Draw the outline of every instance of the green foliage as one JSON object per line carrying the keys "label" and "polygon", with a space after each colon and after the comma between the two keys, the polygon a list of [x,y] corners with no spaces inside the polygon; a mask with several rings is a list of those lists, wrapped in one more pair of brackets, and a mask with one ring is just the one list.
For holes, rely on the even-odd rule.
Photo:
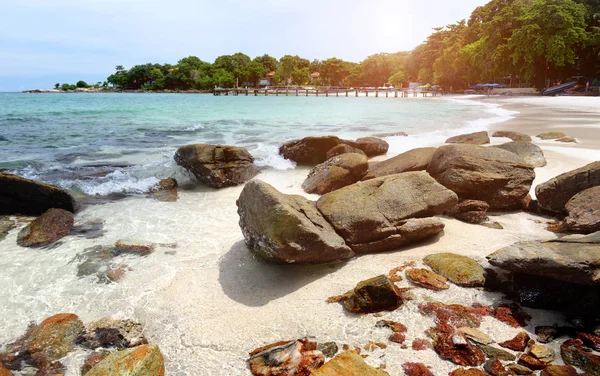
{"label": "green foliage", "polygon": [[89,86],[85,81],[81,80],[77,82],[76,85],[77,88],[89,88]]}
{"label": "green foliage", "polygon": [[304,68],[295,69],[292,73],[292,83],[296,85],[302,85],[308,83],[309,79],[310,72],[308,67],[304,67]]}
{"label": "green foliage", "polygon": [[60,83],[56,83],[54,87],[55,89],[59,89],[60,85]]}
{"label": "green foliage", "polygon": [[61,90],[65,91],[70,90],[70,85],[66,83],[64,83],[63,85],[62,83]]}
{"label": "green foliage", "polygon": [[405,72],[401,71],[397,72],[388,78],[387,82],[395,87],[401,87],[406,81],[406,76]]}

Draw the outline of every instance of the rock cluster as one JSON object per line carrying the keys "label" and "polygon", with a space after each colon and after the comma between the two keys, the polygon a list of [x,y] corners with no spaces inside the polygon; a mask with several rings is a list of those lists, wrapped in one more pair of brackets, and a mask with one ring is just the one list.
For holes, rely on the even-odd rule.
{"label": "rock cluster", "polygon": [[[375,137],[370,137],[360,138],[354,141],[347,140],[343,140],[335,136],[312,136],[297,140],[289,141],[280,146],[279,153],[286,159],[291,160],[299,164],[308,165],[315,165],[323,162],[330,158],[343,152],[356,152],[355,149],[361,150],[366,156],[370,157],[383,154],[387,152],[389,146],[386,141]],[[348,145],[343,147],[339,145]]]}

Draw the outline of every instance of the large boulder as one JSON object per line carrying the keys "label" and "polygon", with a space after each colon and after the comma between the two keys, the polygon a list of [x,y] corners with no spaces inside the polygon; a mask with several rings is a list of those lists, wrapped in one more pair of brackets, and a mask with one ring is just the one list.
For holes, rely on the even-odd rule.
{"label": "large boulder", "polygon": [[0,215],[4,214],[13,215],[11,214],[39,215],[51,208],[59,208],[73,212],[75,211],[76,205],[72,196],[64,190],[58,187],[28,179],[4,172],[0,172]]}
{"label": "large boulder", "polygon": [[435,272],[441,275],[457,285],[469,287],[476,286],[483,286],[485,282],[485,271],[476,261],[468,257],[451,253],[438,253],[426,256],[423,260],[424,264],[428,266]]}
{"label": "large boulder", "polygon": [[258,173],[258,169],[254,164],[254,159],[247,150],[235,146],[200,144],[192,144],[180,147],[176,152],[174,158],[177,164],[187,169],[195,176],[197,180],[207,185],[215,188],[219,188],[238,185],[252,178]]}
{"label": "large boulder", "polygon": [[368,160],[366,156],[362,154],[352,153],[346,153],[331,158],[324,162],[314,167],[309,173],[307,179],[303,182],[302,187],[307,193],[316,193],[321,195],[357,182],[365,175],[368,169]]}
{"label": "large boulder", "polygon": [[460,198],[486,201],[494,209],[501,209],[519,206],[521,201],[528,193],[535,176],[533,168],[521,158],[515,154],[508,151],[493,147],[484,147],[472,145],[446,145],[439,148],[435,153],[427,170],[436,180],[449,189],[457,193]]}
{"label": "large boulder", "polygon": [[324,136],[314,137],[306,137],[300,140],[295,140],[289,141],[280,146],[279,153],[286,159],[294,161],[299,164],[310,165],[315,165],[323,162],[328,159],[327,156],[327,152],[336,146],[344,142],[336,136]]}
{"label": "large boulder", "polygon": [[396,248],[407,241],[406,234],[414,232],[429,236],[442,230],[444,225],[437,219],[417,220],[407,221],[411,218],[422,218],[437,215],[454,206],[458,202],[455,194],[438,183],[425,172],[408,172],[369,180],[351,185],[324,195],[317,202],[317,208],[334,228],[355,251],[370,252]]}
{"label": "large boulder", "polygon": [[572,283],[591,285],[600,285],[600,231],[586,236],[574,235],[547,241],[529,241],[519,242],[507,247],[501,248],[487,257],[490,264],[512,272],[551,278]]}
{"label": "large boulder", "polygon": [[370,157],[384,154],[388,152],[389,144],[385,140],[375,137],[362,137],[364,138],[359,138],[355,141],[351,141],[345,140],[343,142],[353,147],[355,147],[364,151],[366,155]]}
{"label": "large boulder", "polygon": [[326,158],[329,159],[341,154],[350,153],[354,153],[361,154],[366,156],[366,153],[362,150],[358,148],[345,144],[340,144],[330,149],[326,154]]}
{"label": "large boulder", "polygon": [[497,147],[511,152],[516,154],[532,166],[535,167],[541,167],[546,166],[547,162],[544,156],[542,149],[538,146],[530,142],[520,141],[515,141],[496,146]]}
{"label": "large boulder", "polygon": [[476,145],[489,144],[490,140],[487,131],[481,131],[479,132],[475,132],[473,133],[460,135],[452,137],[446,140],[445,143],[460,144],[472,144]]}
{"label": "large boulder", "polygon": [[511,131],[497,131],[491,135],[493,136],[491,137],[504,137],[512,139],[514,141],[523,141],[530,142],[533,140],[532,139],[529,135],[517,132]]}
{"label": "large boulder", "polygon": [[164,360],[159,348],[157,345],[143,345],[112,353],[94,366],[85,376],[164,376],[165,372],[164,367]]}
{"label": "large boulder", "polygon": [[600,161],[596,161],[580,168],[573,170],[557,176],[544,183],[536,186],[535,191],[538,202],[540,207],[546,210],[557,212],[562,212],[565,208],[566,203],[576,194],[589,188],[600,185]]}
{"label": "large boulder", "polygon": [[74,222],[74,218],[71,212],[61,209],[52,208],[47,211],[30,223],[18,233],[17,244],[24,247],[33,247],[42,246],[53,243],[69,234]]}
{"label": "large boulder", "polygon": [[237,201],[241,229],[248,247],[251,251],[270,261],[285,263],[323,263],[343,260],[352,257],[354,253],[315,207],[314,203],[299,195],[284,195],[268,184],[259,180],[252,180],[246,184]]}
{"label": "large boulder", "polygon": [[370,166],[368,171],[363,180],[367,180],[379,177],[400,173],[412,171],[426,170],[430,163],[433,155],[437,148],[431,147],[413,149],[386,160]]}
{"label": "large boulder", "polygon": [[312,376],[390,376],[387,372],[372,367],[367,364],[360,355],[350,351],[346,351],[337,355],[331,360],[314,372],[313,371]]}
{"label": "large boulder", "polygon": [[600,231],[600,186],[596,186],[585,190],[577,194],[570,199],[565,206],[568,216],[564,219],[563,228],[573,232],[585,234]]}

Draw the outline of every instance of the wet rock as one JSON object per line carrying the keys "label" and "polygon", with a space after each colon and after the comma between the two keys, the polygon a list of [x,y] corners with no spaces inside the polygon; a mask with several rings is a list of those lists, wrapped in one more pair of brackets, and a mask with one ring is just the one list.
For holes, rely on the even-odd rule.
{"label": "wet rock", "polygon": [[404,172],[426,170],[430,163],[433,155],[437,148],[431,147],[413,149],[386,160],[370,166],[367,173],[362,180],[367,180]]}
{"label": "wet rock", "polygon": [[542,149],[538,146],[530,142],[519,141],[515,141],[496,146],[495,147],[503,149],[513,153],[519,156],[529,164],[534,167],[541,167],[546,166],[547,162],[544,156]]}
{"label": "wet rock", "polygon": [[480,327],[482,317],[488,313],[484,309],[469,307],[457,304],[451,304],[447,305],[439,302],[425,302],[418,305],[420,312],[426,315],[435,316],[436,323],[445,324],[451,324],[457,327]]}
{"label": "wet rock", "polygon": [[25,215],[39,215],[52,208],[64,209],[73,213],[76,209],[76,203],[72,196],[66,191],[58,187],[51,185],[24,178],[5,172],[0,172],[0,215],[22,214]]}
{"label": "wet rock", "polygon": [[95,219],[79,224],[75,224],[71,230],[70,235],[82,237],[88,239],[95,239],[103,236],[106,231],[104,229],[104,221],[99,219]]}
{"label": "wet rock", "polygon": [[555,140],[556,142],[571,143],[577,143],[577,142],[576,138],[568,136],[564,136],[566,137],[562,137]]}
{"label": "wet rock", "polygon": [[567,339],[561,346],[561,355],[565,363],[570,366],[576,367],[593,375],[597,375],[600,374],[600,356],[589,351],[583,346],[583,342],[579,339]]}
{"label": "wet rock", "polygon": [[119,320],[107,318],[103,318],[86,325],[84,332],[78,342],[91,349],[95,349],[101,347],[114,347],[118,349],[123,349],[137,346],[148,343],[147,339],[144,337],[142,325],[132,320]]}
{"label": "wet rock", "polygon": [[569,200],[565,206],[568,216],[564,219],[563,228],[571,232],[586,234],[598,231],[600,231],[600,200],[597,199],[600,197],[600,186],[596,186],[578,193]]}
{"label": "wet rock", "polygon": [[150,189],[149,194],[156,199],[160,201],[168,202],[172,202],[177,201],[178,197],[177,188],[178,188],[178,184],[176,180],[171,178],[160,179],[159,183]]}
{"label": "wet rock", "polygon": [[536,326],[534,330],[536,335],[536,340],[541,343],[548,343],[557,338],[561,336],[561,332],[559,328],[554,326]]}
{"label": "wet rock", "polygon": [[16,222],[13,220],[7,217],[0,217],[0,241],[4,240],[5,238],[12,229],[16,226]]}
{"label": "wet rock", "polygon": [[517,362],[517,363],[526,367],[532,370],[540,370],[546,367],[546,363],[528,354],[523,353],[519,358]]}
{"label": "wet rock", "polygon": [[389,341],[400,344],[402,344],[405,342],[406,338],[405,334],[401,333],[394,333],[388,338],[389,340]]}
{"label": "wet rock", "polygon": [[[312,376],[381,376],[390,376],[387,372],[372,367],[367,364],[360,355],[350,351],[346,351],[339,354],[331,360],[314,372],[313,371]],[[290,375],[306,375],[296,373]]]}
{"label": "wet rock", "polygon": [[584,236],[569,236],[544,242],[532,241],[519,242],[501,249],[486,257],[490,264],[512,272],[547,277],[573,283],[592,285],[600,285],[600,232]]}
{"label": "wet rock", "polygon": [[142,345],[136,347],[112,353],[94,366],[85,376],[129,375],[130,376],[164,376],[164,361],[158,345]]}
{"label": "wet rock", "polygon": [[497,132],[493,133],[492,137],[506,137],[511,139],[514,141],[522,141],[531,142],[532,138],[528,135],[522,133],[511,131],[495,131]]}
{"label": "wet rock", "polygon": [[47,318],[34,328],[31,333],[24,342],[23,349],[29,356],[39,369],[63,357],[74,348],[76,339],[80,336],[84,329],[83,324],[76,314],[62,313]]}
{"label": "wet rock", "polygon": [[540,376],[575,376],[579,375],[576,369],[570,366],[564,365],[557,365],[551,364],[553,365],[549,365],[541,371]]}
{"label": "wet rock", "polygon": [[526,348],[530,339],[529,334],[523,331],[516,335],[513,339],[499,343],[500,346],[516,351],[523,352]]}
{"label": "wet rock", "polygon": [[454,192],[462,199],[471,199],[485,201],[494,209],[510,208],[520,204],[521,200],[528,194],[535,175],[533,168],[521,158],[515,154],[499,148],[470,145],[446,145],[437,149],[427,170],[431,176],[443,185]]}
{"label": "wet rock", "polygon": [[535,137],[537,137],[543,140],[557,139],[565,136],[567,135],[561,132],[545,132],[540,134],[539,134]]}
{"label": "wet rock", "polygon": [[456,329],[446,324],[439,325],[430,332],[433,339],[434,349],[441,357],[449,360],[456,364],[464,366],[480,366],[485,360],[485,354],[476,346],[466,341],[456,344],[455,336],[463,336]]}
{"label": "wet rock", "polygon": [[305,339],[301,340],[289,341],[282,341],[256,349],[250,353],[250,357],[248,361],[252,374],[258,376],[284,375],[295,376],[308,376],[324,364],[325,360],[324,355],[319,351],[315,350],[316,344]]}
{"label": "wet rock", "polygon": [[490,336],[485,333],[484,333],[477,329],[469,327],[461,327],[457,329],[467,338],[477,343],[484,344],[489,344],[493,342],[493,341]]}
{"label": "wet rock", "polygon": [[451,253],[440,253],[428,255],[422,261],[435,272],[445,277],[452,282],[460,286],[468,287],[483,286],[485,282],[485,270],[475,261],[468,257]]}
{"label": "wet rock", "polygon": [[334,342],[327,342],[323,343],[320,343],[316,346],[316,350],[322,352],[325,357],[330,358],[334,357],[337,353],[339,350],[338,345]]}
{"label": "wet rock", "polygon": [[414,339],[412,343],[411,348],[414,350],[420,351],[429,349],[433,349],[433,345],[432,344],[429,340],[423,339]]}
{"label": "wet rock", "polygon": [[376,323],[376,327],[385,327],[389,328],[395,333],[403,333],[407,332],[407,327],[401,323],[389,320],[380,320]]}
{"label": "wet rock", "polygon": [[478,200],[461,200],[455,207],[449,210],[444,213],[446,215],[468,223],[479,224],[484,222],[489,219],[486,212],[489,208],[489,204],[487,202]]}
{"label": "wet rock", "polygon": [[355,141],[351,141],[345,140],[344,143],[356,148],[363,150],[368,157],[371,157],[384,154],[388,152],[389,145],[386,141],[376,137],[362,137],[364,138],[359,138]]}
{"label": "wet rock", "polygon": [[308,193],[324,194],[341,188],[359,181],[366,173],[368,168],[368,161],[366,156],[354,153],[346,153],[334,157],[314,167],[309,173],[307,178],[302,184],[302,189]]}
{"label": "wet rock", "polygon": [[110,355],[110,352],[106,350],[98,350],[100,351],[95,351],[89,354],[86,358],[83,365],[82,365],[80,369],[81,375],[86,375],[87,372],[91,370],[94,366],[100,362],[109,355]]}
{"label": "wet rock", "polygon": [[484,365],[484,370],[489,374],[493,376],[506,376],[513,375],[515,374],[511,371],[507,370],[498,359],[489,359]]}
{"label": "wet rock", "polygon": [[328,159],[327,152],[337,145],[344,143],[342,140],[335,136],[322,136],[318,137],[306,137],[300,140],[295,140],[289,141],[280,146],[279,153],[281,155],[286,159],[294,161],[299,164],[310,165],[315,165],[323,162]]}
{"label": "wet rock", "polygon": [[580,332],[576,333],[578,339],[579,339],[588,347],[596,351],[600,351],[600,337],[592,334]]}
{"label": "wet rock", "polygon": [[66,368],[61,362],[55,361],[54,361],[39,368],[37,372],[36,372],[34,376],[64,376],[65,370],[66,372]]}
{"label": "wet rock", "polygon": [[514,363],[510,363],[507,367],[516,374],[519,375],[529,375],[533,373],[533,370],[532,370],[525,366],[518,364]]}
{"label": "wet rock", "polygon": [[352,312],[359,313],[369,313],[394,310],[403,304],[402,293],[385,275],[381,275],[364,281],[359,282],[353,291],[349,292],[348,297],[344,303],[345,308]]}
{"label": "wet rock", "polygon": [[406,376],[434,376],[434,375],[429,369],[429,368],[422,363],[418,363],[408,362],[403,364],[402,365],[402,369],[403,369]]}
{"label": "wet rock", "polygon": [[490,140],[487,131],[480,131],[482,132],[477,132],[455,136],[450,138],[445,141],[445,143],[462,144],[471,144],[476,145],[489,144]]}
{"label": "wet rock", "polygon": [[36,247],[51,244],[68,235],[74,223],[73,214],[67,210],[51,208],[20,231],[17,238],[17,244],[24,247]]}
{"label": "wet rock", "polygon": [[140,240],[128,239],[120,239],[115,244],[115,252],[118,254],[131,254],[143,256],[147,255],[154,252],[156,245],[153,243]]}
{"label": "wet rock", "polygon": [[13,376],[13,374],[0,363],[0,376]]}
{"label": "wet rock", "polygon": [[514,328],[523,327],[527,326],[526,320],[524,315],[525,313],[518,306],[506,305],[501,305],[495,308],[493,313],[493,317],[500,321],[501,321]]}
{"label": "wet rock", "polygon": [[449,373],[450,376],[488,376],[485,372],[479,369],[475,368],[471,368],[467,369],[463,368],[459,368]]}
{"label": "wet rock", "polygon": [[358,148],[345,144],[340,144],[336,146],[327,151],[326,156],[327,160],[339,155],[347,153],[353,153],[360,154],[366,156],[366,153],[362,150]]}
{"label": "wet rock", "polygon": [[415,268],[411,269],[408,269],[405,273],[408,280],[417,285],[432,290],[437,291],[449,288],[446,278],[438,274],[433,272],[426,269],[418,268],[420,269]]}
{"label": "wet rock", "polygon": [[550,348],[540,344],[534,343],[529,346],[528,353],[537,359],[546,364],[551,363],[555,358],[555,351]]}
{"label": "wet rock", "polygon": [[241,193],[237,203],[240,219],[239,223],[247,246],[249,250],[270,261],[285,263],[325,263],[343,260],[354,256],[354,252],[350,249],[318,210],[312,202],[299,195],[284,195],[268,184],[256,179],[247,183]]}
{"label": "wet rock", "polygon": [[515,355],[509,352],[499,348],[487,345],[481,344],[477,346],[484,352],[487,357],[491,359],[495,359],[505,361],[513,361],[517,358]]}
{"label": "wet rock", "polygon": [[193,144],[180,147],[176,152],[174,158],[177,164],[189,170],[196,178],[200,182],[214,188],[220,188],[238,185],[251,179],[258,174],[258,170],[254,163],[254,159],[247,150],[233,146],[201,144]]}
{"label": "wet rock", "polygon": [[440,214],[455,205],[457,200],[456,195],[439,184],[425,172],[408,172],[369,180],[351,185],[324,195],[317,202],[317,208],[335,229],[356,252],[365,253],[389,250],[408,243],[430,237],[442,231],[444,225],[438,220],[433,218],[422,220],[416,219]]}
{"label": "wet rock", "polygon": [[596,161],[580,168],[573,170],[557,176],[544,183],[537,185],[535,191],[539,206],[546,210],[557,212],[562,212],[567,202],[578,193],[590,188],[600,185],[600,161]]}

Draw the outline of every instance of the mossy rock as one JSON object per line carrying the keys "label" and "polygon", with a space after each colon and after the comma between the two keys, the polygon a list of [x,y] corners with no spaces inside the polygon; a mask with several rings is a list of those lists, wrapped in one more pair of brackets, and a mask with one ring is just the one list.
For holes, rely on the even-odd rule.
{"label": "mossy rock", "polygon": [[426,256],[422,261],[435,272],[445,277],[452,282],[460,286],[469,287],[483,286],[485,281],[485,271],[476,261],[468,257],[451,253],[440,253]]}

